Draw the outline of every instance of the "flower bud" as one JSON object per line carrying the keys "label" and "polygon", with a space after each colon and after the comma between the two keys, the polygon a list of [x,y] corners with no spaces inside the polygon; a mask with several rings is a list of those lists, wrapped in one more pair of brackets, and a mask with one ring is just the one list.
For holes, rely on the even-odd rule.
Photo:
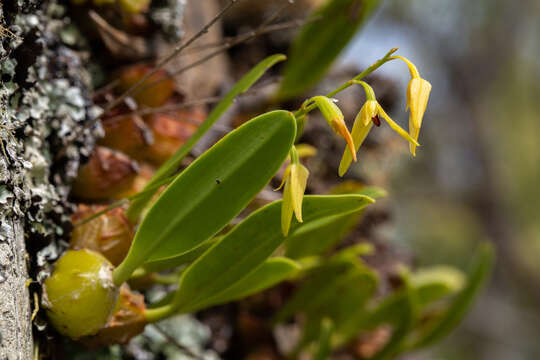
{"label": "flower bud", "polygon": [[[115,266],[121,263],[127,254],[131,245],[134,236],[134,232],[125,215],[123,208],[114,208],[106,213],[90,221],[75,227],[72,233],[70,244],[71,248],[76,250],[86,248],[98,252],[104,256]],[[81,221],[106,208],[106,206],[89,206],[80,204],[76,213],[71,217],[74,223]]]}
{"label": "flower bud", "polygon": [[[390,59],[398,59],[403,61],[408,66],[411,77],[407,90],[407,108],[410,108],[409,121],[409,132],[411,137],[416,141],[418,138],[423,116],[425,112],[432,86],[429,82],[421,77],[419,72],[414,64],[406,58],[399,56],[395,56]],[[416,148],[417,144],[410,143],[410,151],[413,156],[415,156]]]}
{"label": "flower bud", "polygon": [[43,299],[44,306],[47,310],[48,317],[52,325],[62,334],[75,339],[96,333],[107,323],[114,310],[118,295],[118,288],[114,285],[112,276],[113,266],[107,259],[100,254],[93,251],[84,249],[85,250],[69,250],[56,262],[52,276],[45,280]]}
{"label": "flower bud", "polygon": [[[432,87],[429,82],[419,77],[415,78],[412,78],[407,89],[407,105],[410,109],[409,120],[409,131],[411,136],[416,140],[418,139],[420,128],[422,123],[422,119],[426,110],[430,92]],[[411,154],[415,156],[416,145],[411,143],[410,148]]]}
{"label": "flower bud", "polygon": [[309,170],[301,164],[294,162],[290,164],[285,171],[282,183],[277,190],[284,186],[281,216],[282,233],[287,236],[290,228],[290,224],[294,213],[298,222],[303,222],[302,215],[302,204],[309,174]]}
{"label": "flower bud", "polygon": [[114,198],[118,198],[120,193],[131,187],[138,170],[137,164],[124,154],[104,147],[98,146],[90,158],[88,163],[80,168],[76,179],[72,185],[72,194],[77,198],[89,200],[101,200]]}
{"label": "flower bud", "polygon": [[344,138],[347,143],[349,150],[354,161],[356,162],[356,153],[353,139],[346,126],[343,115],[341,111],[333,101],[327,97],[323,96],[315,96],[308,101],[313,101],[317,106],[328,123],[334,131],[339,135]]}

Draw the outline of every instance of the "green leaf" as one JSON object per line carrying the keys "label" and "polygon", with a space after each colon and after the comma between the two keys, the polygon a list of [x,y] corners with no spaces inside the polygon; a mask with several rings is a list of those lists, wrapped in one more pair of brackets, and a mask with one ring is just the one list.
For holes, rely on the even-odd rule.
{"label": "green leaf", "polygon": [[[321,254],[329,250],[347,235],[358,222],[362,216],[363,210],[358,212],[344,215],[339,215],[314,222],[309,226],[304,227],[293,236],[289,236],[285,241],[286,247],[286,256],[294,259]],[[386,196],[386,191],[377,187],[367,187],[359,184],[353,181],[347,181],[331,190],[331,194],[353,194],[364,195],[376,199]]]}
{"label": "green leaf", "polygon": [[[173,307],[181,311],[192,308],[227,289],[256,268],[270,256],[285,239],[280,227],[281,200],[261,208],[249,216],[195,262],[183,273]],[[354,212],[373,202],[369,197],[356,195],[347,195],[343,196],[305,196],[303,204],[304,223],[300,224],[294,221],[291,226],[291,234],[312,221],[342,213]]]}
{"label": "green leaf", "polygon": [[316,352],[312,360],[323,360],[327,359],[330,355],[331,351],[331,339],[334,329],[334,325],[331,319],[327,318],[324,318],[321,323],[321,329],[318,342],[318,347]]}
{"label": "green leaf", "polygon": [[[370,331],[383,324],[392,324],[394,320],[402,317],[402,311],[407,302],[407,292],[402,289],[381,300],[373,310],[368,311],[362,308],[350,313],[349,320],[340,333],[337,342],[338,345],[343,345],[361,331]],[[461,289],[463,278],[463,274],[456,269],[439,266],[437,267],[422,269],[410,275],[409,274],[411,290],[415,292],[415,297],[418,309],[420,310],[427,305],[444,297],[456,293]]]}
{"label": "green leaf", "polygon": [[[268,57],[261,61],[236,83],[215,107],[193,135],[170,158],[159,168],[145,187],[143,191],[151,187],[156,183],[174,174],[180,166],[183,159],[200,139],[232,104],[235,97],[246,91],[271,67],[275,64],[285,60],[287,57],[281,54],[277,54]],[[129,219],[133,222],[135,222],[146,205],[152,198],[155,191],[135,200],[131,203],[127,213]]]}
{"label": "green leaf", "polygon": [[162,260],[159,260],[145,263],[142,267],[146,273],[156,272],[173,269],[179,266],[187,264],[192,262],[202,255],[202,254],[218,241],[222,237],[216,237],[205,241],[198,246],[193,249],[182,254],[178,256]]}
{"label": "green leaf", "polygon": [[429,268],[419,269],[413,274],[411,276],[411,283],[417,294],[418,301],[421,306],[424,306],[442,298],[450,294],[454,294],[460,291],[463,287],[465,280],[464,274],[459,270],[455,268],[447,266],[435,266]]}
{"label": "green leaf", "polygon": [[215,234],[240,212],[269,181],[285,160],[292,145],[295,135],[295,120],[290,112],[279,110],[258,116],[227,135],[197,159],[172,182],[151,207],[138,229],[127,257],[114,272],[115,283],[120,284],[130,276],[134,269],[143,263],[175,257],[193,249]]}
{"label": "green leaf", "polygon": [[[299,306],[295,311],[306,315],[307,318],[302,337],[299,347],[303,347],[314,341],[319,337],[322,330],[322,322],[325,317],[332,319],[334,326],[334,331],[336,336],[347,328],[349,323],[351,314],[363,308],[369,298],[373,295],[377,285],[377,276],[369,269],[363,265],[356,259],[339,259],[343,263],[349,262],[352,266],[344,274],[334,273],[333,277],[328,279],[328,282],[321,284],[320,279],[315,283],[318,287],[313,287],[313,283],[307,285],[312,288],[305,292],[301,287],[299,294],[304,298],[302,302],[299,302],[295,295],[293,299]],[[306,299],[306,293],[310,293],[310,297]]]}
{"label": "green leaf", "polygon": [[387,196],[387,192],[383,189],[375,186],[366,186],[359,182],[351,180],[347,180],[332,188],[329,194],[339,195],[340,194],[356,194],[365,195],[375,199],[378,199]]}
{"label": "green leaf", "polygon": [[289,300],[274,316],[273,323],[283,322],[298,312],[306,312],[306,304],[316,301],[317,297],[322,296],[322,293],[336,280],[343,277],[353,268],[358,265],[355,262],[348,259],[344,261],[332,261],[324,263],[310,270],[304,281]]}
{"label": "green leaf", "polygon": [[273,286],[287,279],[296,273],[301,268],[297,263],[289,259],[281,257],[277,257],[268,259],[247,275],[220,293],[198,304],[196,308],[191,309],[185,312],[193,312],[199,309],[232,301],[248,296]]}
{"label": "green leaf", "polygon": [[345,236],[357,223],[361,216],[362,210],[355,213],[335,216],[323,219],[303,228],[295,234],[288,237],[285,242],[286,246],[286,256],[294,259],[321,254],[329,250]]}
{"label": "green leaf", "polygon": [[394,359],[403,349],[403,344],[405,341],[408,334],[413,330],[418,314],[418,310],[416,293],[410,283],[409,275],[404,271],[402,275],[404,283],[404,287],[402,300],[399,313],[393,318],[391,323],[393,324],[392,335],[390,339],[381,350],[370,359],[374,360],[379,360]]}
{"label": "green leaf", "polygon": [[[281,322],[297,313],[312,314],[322,316],[331,316],[338,326],[341,314],[345,314],[351,309],[343,302],[350,302],[355,309],[361,306],[363,300],[367,299],[375,289],[377,282],[377,278],[375,274],[361,263],[358,259],[340,256],[311,270],[303,283],[289,300],[274,317],[274,322]],[[344,296],[345,292],[349,295]]]}
{"label": "green leaf", "polygon": [[480,247],[473,261],[468,277],[466,286],[455,298],[448,309],[415,343],[408,347],[414,349],[428,346],[438,341],[450,333],[462,320],[473,301],[485,284],[488,279],[492,269],[494,261],[494,248],[489,244],[484,242]]}
{"label": "green leaf", "polygon": [[278,93],[278,98],[284,100],[300,94],[317,83],[340,53],[353,37],[361,25],[365,22],[380,0],[329,0],[327,4],[314,12],[309,18],[316,20],[303,26],[299,36],[294,40],[289,60],[284,71],[284,78]]}

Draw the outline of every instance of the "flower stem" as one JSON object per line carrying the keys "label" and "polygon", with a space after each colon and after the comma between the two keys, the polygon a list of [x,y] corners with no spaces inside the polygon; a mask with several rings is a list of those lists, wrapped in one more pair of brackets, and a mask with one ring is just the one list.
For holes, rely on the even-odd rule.
{"label": "flower stem", "polygon": [[[346,82],[337,88],[325,95],[327,97],[331,97],[353,85],[359,80],[365,77],[370,74],[388,61],[396,59],[390,56],[398,50],[397,48],[392,48],[385,56],[377,61],[352,79]],[[312,103],[312,104],[301,108],[293,113],[296,118],[306,114],[316,108],[316,104]]]}

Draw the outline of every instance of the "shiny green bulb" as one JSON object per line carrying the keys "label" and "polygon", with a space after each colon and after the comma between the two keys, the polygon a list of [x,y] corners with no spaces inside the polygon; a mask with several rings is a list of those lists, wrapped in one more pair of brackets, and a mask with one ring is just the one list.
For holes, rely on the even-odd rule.
{"label": "shiny green bulb", "polygon": [[100,254],[90,250],[85,249],[81,250],[68,250],[57,262],[51,277],[45,280],[43,303],[47,309],[47,314],[51,323],[61,333],[75,339],[96,333],[105,325],[112,314],[118,298],[118,288],[113,284],[112,276],[113,266],[107,259]]}

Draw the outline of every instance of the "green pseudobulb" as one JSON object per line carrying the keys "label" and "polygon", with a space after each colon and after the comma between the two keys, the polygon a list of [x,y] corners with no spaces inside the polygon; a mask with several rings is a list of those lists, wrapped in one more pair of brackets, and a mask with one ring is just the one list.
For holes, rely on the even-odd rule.
{"label": "green pseudobulb", "polygon": [[61,333],[75,339],[96,333],[106,324],[114,309],[118,295],[118,289],[114,284],[112,278],[113,265],[101,254],[88,250],[82,250],[68,250],[57,262],[51,277],[45,279],[45,287],[44,302],[50,322]]}

